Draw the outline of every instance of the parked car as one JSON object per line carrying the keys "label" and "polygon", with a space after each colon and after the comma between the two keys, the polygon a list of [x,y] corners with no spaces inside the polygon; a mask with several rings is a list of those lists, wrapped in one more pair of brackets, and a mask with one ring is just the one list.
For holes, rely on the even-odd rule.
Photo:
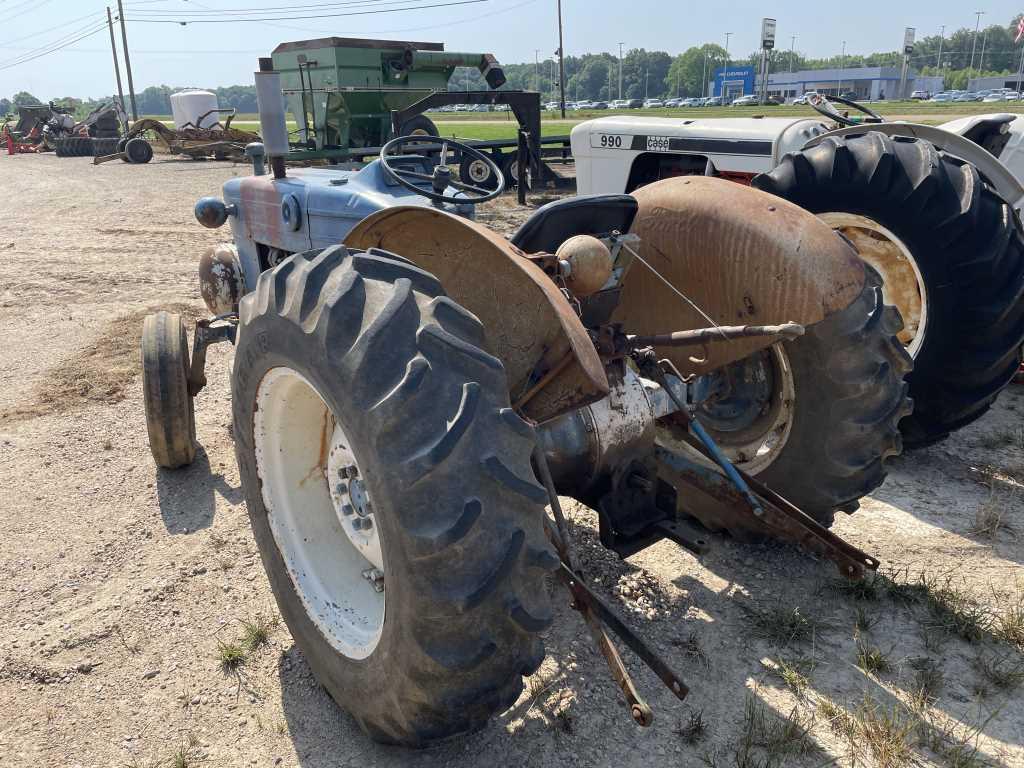
{"label": "parked car", "polygon": [[1004,94],[1004,101],[1013,101],[1022,99],[1022,94],[1019,92],[1015,92],[1011,91]]}
{"label": "parked car", "polygon": [[643,100],[635,98],[627,100],[626,108],[633,109],[638,109],[643,107]]}
{"label": "parked car", "polygon": [[730,102],[732,106],[743,106],[758,105],[760,101],[759,96],[752,94],[747,94],[749,95],[742,96]]}
{"label": "parked car", "polygon": [[923,90],[916,90],[912,92],[910,99],[915,100],[928,100],[932,98],[930,92]]}
{"label": "parked car", "polygon": [[693,97],[689,98],[681,99],[680,106],[685,107],[698,107],[703,105],[704,99],[697,97]]}
{"label": "parked car", "polygon": [[597,101],[591,103],[589,108],[596,110],[605,110],[609,109],[609,103],[602,101]]}
{"label": "parked car", "polygon": [[[552,101],[545,104],[545,110],[552,111],[560,109],[560,102]],[[565,105],[568,107],[569,105]]]}
{"label": "parked car", "polygon": [[1004,92],[999,91],[1001,92],[991,93],[983,97],[982,101],[986,103],[991,103],[1002,102],[1006,100]]}
{"label": "parked car", "polygon": [[662,108],[665,104],[659,99],[650,98],[643,102],[643,108],[647,109],[650,108]]}
{"label": "parked car", "polygon": [[808,102],[809,97],[818,95],[817,91],[807,91],[801,96],[794,99],[793,104],[806,105],[810,102]]}
{"label": "parked car", "polygon": [[941,103],[949,103],[953,102],[955,98],[953,95],[946,93],[939,93],[932,96],[929,100],[930,102]]}
{"label": "parked car", "polygon": [[675,98],[664,101],[663,106],[669,108],[679,107],[681,103],[681,99]]}
{"label": "parked car", "polygon": [[981,97],[977,93],[971,92],[963,93],[956,96],[954,99],[955,102],[972,102],[979,101]]}
{"label": "parked car", "polygon": [[713,97],[709,97],[705,99],[702,106],[711,107],[722,106],[722,97],[718,96]]}

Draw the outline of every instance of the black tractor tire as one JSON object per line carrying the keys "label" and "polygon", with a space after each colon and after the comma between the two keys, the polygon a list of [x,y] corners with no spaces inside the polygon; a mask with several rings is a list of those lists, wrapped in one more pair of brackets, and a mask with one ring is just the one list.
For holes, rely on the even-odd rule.
{"label": "black tractor tire", "polygon": [[435,137],[440,136],[439,131],[435,123],[429,118],[421,114],[413,117],[406,121],[402,126],[398,135],[403,136],[421,135]]}
{"label": "black tractor tire", "polygon": [[60,137],[53,139],[55,156],[60,158],[67,157],[67,138]]}
{"label": "black tractor tire", "polygon": [[806,334],[783,345],[792,373],[795,397],[789,436],[776,459],[755,476],[827,528],[833,524],[836,510],[852,513],[860,506],[858,500],[882,484],[887,474],[885,460],[902,452],[899,423],[912,409],[905,377],[913,362],[896,336],[903,326],[897,309],[883,304],[880,277],[869,267],[862,294],[848,308],[806,328]]}
{"label": "black tractor tire", "polygon": [[932,444],[983,415],[1020,366],[1024,326],[1024,243],[1020,221],[1012,207],[981,179],[975,167],[942,152],[924,140],[868,132],[854,137],[829,137],[815,147],[787,155],[776,169],[753,180],[754,186],[795,203],[814,213],[837,211],[868,216],[900,238],[918,263],[927,296],[927,325],[908,380],[915,411],[901,423],[905,446],[916,447]]}
{"label": "black tractor tire", "polygon": [[162,468],[173,469],[191,464],[195,457],[196,439],[193,397],[189,394],[188,377],[190,362],[187,335],[184,322],[179,314],[161,311],[144,318],[141,345],[144,404],[150,449],[156,464]]}
{"label": "black tractor tire", "polygon": [[130,163],[137,164],[144,164],[149,163],[153,156],[153,149],[150,143],[141,137],[136,137],[126,142],[124,150],[124,154]]}
{"label": "black tractor tire", "polygon": [[[319,682],[372,738],[382,742],[417,747],[482,727],[491,716],[512,706],[523,688],[522,676],[532,674],[544,660],[544,645],[538,635],[553,618],[544,579],[559,563],[545,537],[542,523],[547,495],[533,475],[530,460],[535,444],[534,430],[510,409],[505,371],[500,361],[484,351],[484,329],[474,316],[446,297],[437,279],[400,258],[380,251],[358,252],[337,246],[295,254],[260,276],[256,289],[242,299],[233,377],[233,412],[237,459],[253,532],[282,616]],[[387,619],[371,655],[356,661],[333,648],[307,612],[275,540],[261,488],[255,443],[255,405],[264,375],[279,365],[289,367],[312,383],[345,431],[371,498],[383,545]]]}
{"label": "black tractor tire", "polygon": [[120,139],[116,138],[92,138],[92,154],[96,157],[103,157],[115,154],[119,151],[118,147]]}
{"label": "black tractor tire", "polygon": [[[496,189],[498,182],[497,175],[487,166],[478,159],[468,158],[463,158],[459,166],[459,178],[463,183],[479,187],[490,191]],[[499,169],[503,168],[505,163],[504,154],[496,153],[492,157]],[[478,177],[486,167],[488,176],[482,178]],[[474,176],[472,170],[476,170],[478,175]],[[508,185],[508,179],[505,184]]]}

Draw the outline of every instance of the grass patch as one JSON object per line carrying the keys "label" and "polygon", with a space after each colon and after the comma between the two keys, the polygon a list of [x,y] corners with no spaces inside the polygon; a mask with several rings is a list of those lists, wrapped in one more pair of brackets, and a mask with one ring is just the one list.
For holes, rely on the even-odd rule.
{"label": "grass patch", "polygon": [[785,684],[796,696],[802,696],[810,684],[809,677],[815,666],[814,659],[802,656],[790,659],[780,656],[779,658],[773,659],[771,665],[765,665],[769,672]]}
{"label": "grass patch", "polygon": [[1004,654],[990,653],[981,653],[975,660],[974,665],[986,683],[1001,691],[1009,691],[1018,688],[1024,680],[1024,661],[1015,653]]}
{"label": "grass patch", "polygon": [[913,683],[913,694],[920,707],[929,706],[936,701],[944,685],[944,673],[936,661],[928,657],[918,657],[910,660],[910,666],[914,670]]}
{"label": "grass patch", "polygon": [[1006,608],[996,614],[994,634],[1000,641],[1024,650],[1024,595],[1018,591]]}
{"label": "grass patch", "polygon": [[877,601],[888,595],[888,585],[884,576],[870,572],[865,574],[863,578],[857,580],[842,578],[836,578],[827,583],[827,589],[832,592],[856,601]]}
{"label": "grass patch", "polygon": [[868,644],[859,637],[857,641],[856,658],[857,666],[867,673],[874,675],[878,675],[890,671],[891,668],[887,653],[883,652],[880,648]]}
{"label": "grass patch", "polygon": [[1013,528],[1006,520],[1008,511],[1016,501],[1016,496],[1013,492],[1003,493],[998,492],[994,483],[990,485],[988,498],[979,505],[975,512],[975,519],[969,530],[971,534],[990,539],[994,539],[1001,532],[1013,533]]}
{"label": "grass patch", "polygon": [[250,653],[265,645],[269,642],[270,634],[278,625],[277,618],[268,618],[258,614],[255,618],[242,621],[243,633],[241,644],[246,652]]}
{"label": "grass patch", "polygon": [[872,617],[862,606],[857,606],[856,610],[855,627],[858,632],[869,632],[880,622],[880,617]]}
{"label": "grass patch", "polygon": [[198,755],[200,743],[197,737],[190,733],[175,752],[171,760],[171,764],[172,768],[190,768],[198,763],[199,759]]}
{"label": "grass patch", "polygon": [[696,662],[704,666],[705,668],[710,669],[710,658],[704,650],[701,643],[697,632],[693,631],[684,639],[678,639],[671,641],[674,646],[681,649],[685,658],[690,661]]}
{"label": "grass patch", "polygon": [[231,672],[235,672],[246,663],[246,651],[240,643],[233,642],[225,643],[218,643],[217,654],[217,659],[221,668],[226,673]]}
{"label": "grass patch", "polygon": [[811,736],[811,730],[814,724],[813,718],[803,715],[795,708],[785,717],[773,711],[753,693],[748,693],[745,704],[743,721],[735,746],[726,752],[720,749],[704,754],[701,759],[711,768],[766,768],[791,765],[795,759],[822,755],[822,749]]}
{"label": "grass patch", "polygon": [[755,636],[764,639],[777,646],[786,646],[793,643],[805,642],[813,639],[819,623],[805,614],[797,607],[791,607],[779,603],[767,610],[752,612],[750,618],[752,630]]}
{"label": "grass patch", "polygon": [[691,712],[685,721],[681,721],[678,727],[674,731],[685,744],[692,745],[701,741],[706,737],[708,728],[707,722],[703,719],[703,710],[695,712]]}

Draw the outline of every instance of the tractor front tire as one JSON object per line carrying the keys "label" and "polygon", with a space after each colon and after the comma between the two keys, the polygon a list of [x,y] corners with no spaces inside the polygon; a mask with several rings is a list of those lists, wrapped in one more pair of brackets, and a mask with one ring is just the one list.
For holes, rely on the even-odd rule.
{"label": "tractor front tire", "polygon": [[191,464],[195,455],[195,426],[193,397],[189,394],[188,375],[190,363],[187,335],[184,322],[178,314],[161,311],[144,319],[141,343],[144,404],[150,448],[156,464],[162,468],[173,469]]}
{"label": "tractor front tire", "polygon": [[897,305],[914,336],[905,340],[914,359],[914,369],[908,378],[915,411],[900,424],[908,448],[931,444],[983,415],[1019,368],[1024,337],[1024,240],[1018,215],[979,175],[977,169],[919,139],[887,136],[866,128],[864,136],[827,138],[817,146],[786,156],[775,170],[754,179],[754,186],[789,200],[818,215],[854,241],[868,263],[879,256],[893,268],[889,274],[883,270],[887,300]]}
{"label": "tractor front tire", "polygon": [[[899,423],[912,409],[904,379],[913,363],[896,336],[903,326],[897,310],[883,303],[880,277],[869,268],[862,294],[848,308],[806,328],[805,335],[780,345],[784,353],[782,367],[788,368],[791,386],[773,395],[773,400],[786,400],[780,405],[790,409],[782,425],[777,449],[768,448],[767,463],[758,468],[739,465],[826,527],[831,526],[837,509],[851,514],[859,505],[858,500],[882,484],[886,475],[885,459],[902,451]],[[717,433],[698,409],[696,416],[726,451],[729,435]],[[745,375],[740,368],[724,374],[733,380]]]}
{"label": "tractor front tire", "polygon": [[371,737],[382,742],[416,747],[480,728],[493,715],[510,707],[545,657],[540,633],[553,619],[544,577],[559,563],[542,531],[546,492],[535,480],[530,461],[535,444],[534,430],[511,410],[503,364],[484,350],[484,331],[477,318],[448,298],[436,278],[399,258],[380,251],[358,252],[335,246],[294,255],[260,276],[256,289],[242,299],[233,377],[233,410],[237,460],[254,535],[282,616],[319,682]]}

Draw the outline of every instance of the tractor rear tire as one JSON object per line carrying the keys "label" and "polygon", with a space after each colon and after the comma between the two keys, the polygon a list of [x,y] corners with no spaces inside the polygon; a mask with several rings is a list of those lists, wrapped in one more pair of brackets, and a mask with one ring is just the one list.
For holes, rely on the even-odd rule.
{"label": "tractor rear tire", "polygon": [[193,397],[189,394],[188,375],[190,364],[187,335],[184,322],[178,314],[161,311],[144,319],[141,344],[144,402],[150,448],[156,464],[162,468],[173,469],[191,464],[195,455],[195,425]]}
{"label": "tractor rear tire", "polygon": [[118,153],[119,138],[92,138],[92,155],[96,157],[103,157]]}
{"label": "tractor rear tire", "polygon": [[888,230],[909,254],[917,272],[915,299],[923,308],[920,338],[911,342],[915,363],[908,380],[915,411],[900,424],[907,447],[930,445],[983,415],[1019,368],[1024,337],[1024,239],[1017,213],[980,177],[976,168],[940,151],[924,140],[903,137],[893,138],[871,131],[855,137],[829,137],[817,146],[786,156],[775,170],[754,179],[754,186],[797,204],[816,214],[850,214],[868,220],[876,230]]}
{"label": "tractor rear tire", "polygon": [[[821,524],[831,527],[836,509],[852,514],[858,507],[858,500],[882,484],[886,475],[885,459],[901,453],[902,442],[898,424],[912,410],[904,378],[913,363],[896,336],[903,326],[897,309],[883,304],[880,277],[869,267],[862,294],[846,309],[808,327],[804,336],[782,344],[792,374],[793,400],[788,432],[776,456],[764,469],[748,471]],[[722,439],[709,428],[713,438]]]}
{"label": "tractor rear tire", "polygon": [[[233,377],[233,410],[237,460],[252,527],[281,614],[319,682],[375,741],[418,747],[482,727],[491,716],[510,707],[545,656],[539,634],[553,619],[544,579],[559,563],[543,533],[546,497],[529,463],[535,444],[534,430],[512,411],[502,363],[484,350],[484,330],[477,318],[450,300],[435,277],[388,253],[332,247],[295,254],[260,276],[255,290],[242,299]],[[352,619],[356,606],[373,602],[368,579],[331,577],[357,550],[351,531],[356,476],[361,484],[359,510],[369,509],[379,541],[382,604],[368,621]],[[323,514],[325,535],[295,536],[288,520],[297,528]],[[335,473],[330,466],[340,432],[352,463]],[[333,494],[352,494],[351,504],[340,504]],[[368,625],[374,632],[367,641],[358,632]],[[291,383],[276,396],[282,379]]]}
{"label": "tractor rear tire", "polygon": [[124,154],[130,163],[137,164],[146,164],[153,158],[153,149],[150,143],[143,138],[137,137],[126,142],[124,149]]}

